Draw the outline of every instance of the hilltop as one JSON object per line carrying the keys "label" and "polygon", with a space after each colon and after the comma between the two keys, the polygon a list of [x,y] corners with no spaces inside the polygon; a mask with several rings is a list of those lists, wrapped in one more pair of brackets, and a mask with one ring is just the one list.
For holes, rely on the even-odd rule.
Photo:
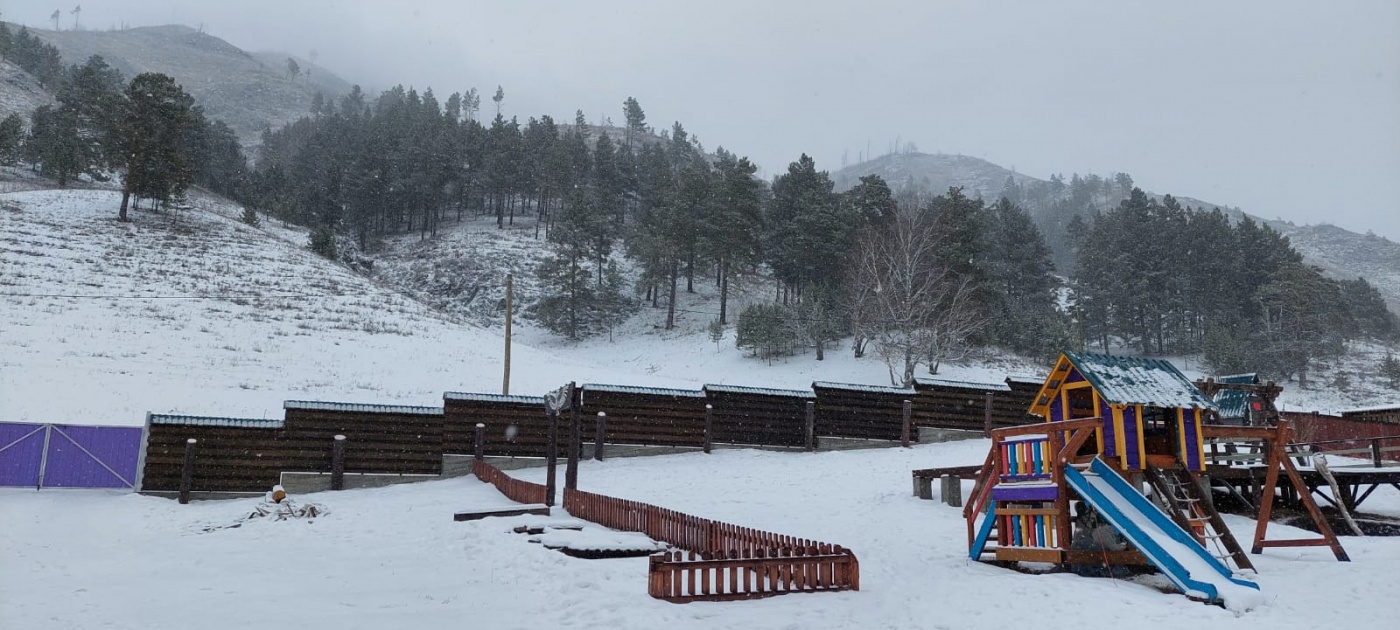
{"label": "hilltop", "polygon": [[[1208,209],[1220,208],[1236,220],[1247,215],[1287,236],[1309,263],[1318,266],[1337,279],[1364,278],[1379,290],[1393,311],[1400,312],[1400,244],[1379,236],[1358,234],[1329,224],[1298,225],[1288,222],[1264,219],[1226,204],[1210,202],[1171,192],[1183,206]],[[963,186],[969,196],[991,200],[1001,195],[1009,177],[1022,186],[1047,181],[1018,173],[982,159],[961,155],[914,153],[890,154],[838,170],[830,174],[839,191],[855,185],[861,176],[872,174],[881,176],[896,190],[911,188],[938,194],[953,186]]]}
{"label": "hilltop", "polygon": [[81,64],[93,55],[98,55],[129,78],[143,72],[160,72],[171,76],[202,105],[210,118],[222,120],[233,128],[245,145],[254,144],[263,129],[270,126],[274,128],[295,120],[310,110],[314,95],[318,91],[331,98],[349,91],[351,85],[329,71],[301,58],[296,59],[299,66],[311,74],[293,78],[288,75],[285,54],[271,53],[251,54],[219,38],[186,26],[169,25],[106,31],[54,31],[30,28],[30,32],[58,49],[66,65]]}

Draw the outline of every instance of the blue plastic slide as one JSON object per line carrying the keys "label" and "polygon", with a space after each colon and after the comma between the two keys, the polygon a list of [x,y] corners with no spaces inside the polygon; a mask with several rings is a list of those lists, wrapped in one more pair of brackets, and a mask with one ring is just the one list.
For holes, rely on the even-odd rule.
{"label": "blue plastic slide", "polygon": [[1210,554],[1186,531],[1100,459],[1095,459],[1087,472],[1082,473],[1072,467],[1066,467],[1065,474],[1068,484],[1131,544],[1188,596],[1213,602],[1221,602],[1231,609],[1251,607],[1258,598],[1259,586],[1253,582],[1234,577],[1230,569]]}

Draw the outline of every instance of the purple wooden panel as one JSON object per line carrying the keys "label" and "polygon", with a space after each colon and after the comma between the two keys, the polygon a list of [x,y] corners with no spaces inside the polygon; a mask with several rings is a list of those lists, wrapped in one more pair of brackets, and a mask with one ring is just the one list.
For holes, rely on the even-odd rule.
{"label": "purple wooden panel", "polygon": [[1126,468],[1132,470],[1142,470],[1141,452],[1138,441],[1139,429],[1137,407],[1125,407],[1123,414],[1123,433],[1125,442]]}
{"label": "purple wooden panel", "polygon": [[38,473],[42,457],[44,433],[42,424],[14,423],[0,423],[0,448],[5,449],[0,451],[0,486],[36,486],[38,479]]}
{"label": "purple wooden panel", "polygon": [[999,485],[992,488],[992,499],[999,501],[1054,501],[1058,496],[1058,488],[1054,486],[1037,486],[1023,487]]}
{"label": "purple wooden panel", "polygon": [[1050,420],[1053,422],[1059,422],[1065,420],[1065,413],[1063,405],[1063,400],[1058,390],[1054,393],[1054,397],[1050,405]]}
{"label": "purple wooden panel", "polygon": [[1188,470],[1197,471],[1204,470],[1201,465],[1199,445],[1201,439],[1197,431],[1196,419],[1199,411],[1195,409],[1183,409],[1183,418],[1180,429],[1184,435],[1186,453],[1181,453],[1183,462]]}
{"label": "purple wooden panel", "polygon": [[1118,456],[1116,448],[1116,430],[1111,406],[1107,402],[1100,398],[1099,400],[1100,406],[1099,411],[1100,417],[1103,421],[1103,440],[1104,442],[1102,454],[1108,457],[1114,457]]}
{"label": "purple wooden panel", "polygon": [[142,428],[136,427],[111,427],[55,425],[50,442],[44,477],[44,487],[128,488],[134,486],[141,443]]}

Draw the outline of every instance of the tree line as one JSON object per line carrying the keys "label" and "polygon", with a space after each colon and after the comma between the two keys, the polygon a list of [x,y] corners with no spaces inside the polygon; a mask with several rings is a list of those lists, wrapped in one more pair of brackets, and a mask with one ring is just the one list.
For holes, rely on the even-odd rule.
{"label": "tree line", "polygon": [[1347,341],[1358,339],[1396,340],[1400,327],[1378,290],[1363,278],[1339,281],[1325,277],[1320,269],[1305,264],[1286,236],[1247,217],[1233,223],[1218,208],[1210,211],[1186,209],[1168,194],[1159,202],[1135,188],[1128,197],[1109,213],[1092,214],[1075,246],[1073,309],[1084,340],[1107,350],[1119,341],[1147,354],[1200,354],[1220,373],[1258,371],[1281,379],[1295,376],[1305,383],[1311,362],[1343,355]]}

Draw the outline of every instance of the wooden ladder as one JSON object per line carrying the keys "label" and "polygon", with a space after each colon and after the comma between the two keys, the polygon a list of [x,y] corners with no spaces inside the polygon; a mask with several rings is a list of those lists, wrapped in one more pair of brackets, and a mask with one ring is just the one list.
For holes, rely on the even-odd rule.
{"label": "wooden ladder", "polygon": [[[1155,493],[1167,503],[1168,511],[1174,522],[1191,534],[1206,551],[1222,561],[1232,561],[1237,569],[1255,571],[1254,566],[1213,505],[1200,488],[1200,478],[1196,473],[1180,468],[1163,469],[1149,466],[1144,471]],[[1214,551],[1211,544],[1219,545]]]}

